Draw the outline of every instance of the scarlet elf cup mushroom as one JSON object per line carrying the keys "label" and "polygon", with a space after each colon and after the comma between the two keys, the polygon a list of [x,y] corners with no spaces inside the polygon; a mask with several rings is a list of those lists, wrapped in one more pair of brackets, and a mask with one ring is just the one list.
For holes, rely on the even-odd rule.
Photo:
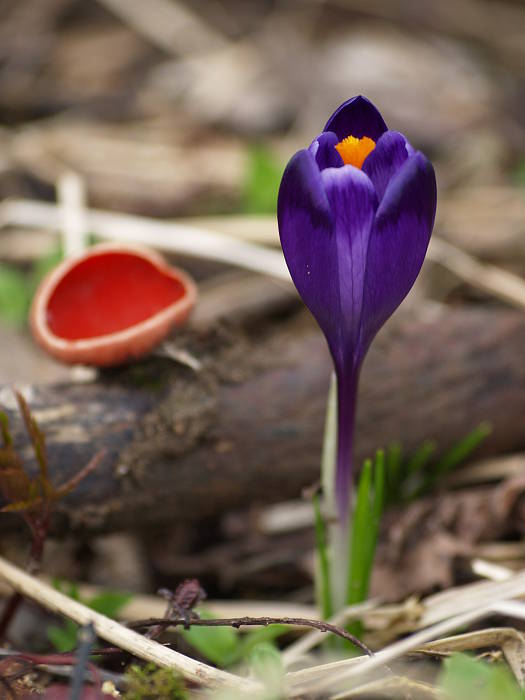
{"label": "scarlet elf cup mushroom", "polygon": [[172,328],[184,322],[195,304],[197,292],[195,283],[187,273],[169,265],[160,254],[145,247],[110,243],[94,246],[80,256],[66,260],[49,273],[37,289],[30,313],[30,325],[35,339],[49,354],[66,363],[100,366],[116,365],[143,356],[168,335]]}

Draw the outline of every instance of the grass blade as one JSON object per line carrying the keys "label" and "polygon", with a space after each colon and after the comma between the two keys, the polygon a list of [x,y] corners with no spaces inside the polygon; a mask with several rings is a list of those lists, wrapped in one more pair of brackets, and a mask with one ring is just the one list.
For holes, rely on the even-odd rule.
{"label": "grass blade", "polygon": [[459,442],[455,445],[438,461],[433,470],[434,477],[437,479],[448,473],[455,467],[466,459],[474,450],[490,433],[492,428],[488,422],[484,422],[479,425]]}
{"label": "grass blade", "polygon": [[312,500],[314,509],[315,523],[315,535],[317,558],[316,595],[319,607],[322,613],[322,619],[327,620],[333,615],[333,608],[331,592],[330,567],[325,523],[321,511],[319,495],[315,494]]}
{"label": "grass blade", "polygon": [[398,441],[390,445],[387,450],[385,462],[386,472],[386,481],[388,489],[388,500],[394,502],[399,500],[401,488],[404,482],[406,469],[404,464],[401,445]]}
{"label": "grass blade", "polygon": [[350,547],[349,558],[349,567],[347,579],[347,587],[346,604],[351,605],[362,600],[363,580],[366,568],[366,563],[370,558],[368,552],[370,544],[370,525],[371,507],[372,473],[373,468],[372,461],[369,459],[365,461],[359,481],[353,515],[350,521],[349,543]]}
{"label": "grass blade", "polygon": [[[349,564],[347,583],[347,597],[346,601],[348,605],[359,603],[365,600],[368,594],[372,570],[379,533],[380,525],[386,494],[386,464],[384,450],[378,450],[374,462],[366,459],[359,482],[353,518],[351,520]],[[362,631],[360,622],[354,622],[347,630],[359,637]]]}

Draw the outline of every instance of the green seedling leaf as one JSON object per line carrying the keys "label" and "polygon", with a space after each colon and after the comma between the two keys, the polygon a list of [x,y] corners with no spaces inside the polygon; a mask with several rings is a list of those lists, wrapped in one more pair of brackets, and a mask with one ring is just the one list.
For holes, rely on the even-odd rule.
{"label": "green seedling leaf", "polygon": [[451,472],[454,468],[467,459],[476,448],[490,433],[492,429],[488,422],[484,422],[479,425],[464,438],[460,442],[455,445],[438,461],[433,470],[434,480],[438,479]]}
{"label": "green seedling leaf", "polygon": [[0,412],[0,435],[2,436],[3,446],[5,448],[10,448],[12,445],[12,438],[9,429],[9,422],[7,414],[1,411]]}
{"label": "green seedling leaf", "polygon": [[347,604],[351,605],[362,600],[363,579],[368,558],[369,536],[369,531],[371,512],[372,473],[373,467],[372,462],[369,458],[364,464],[358,484],[357,492],[353,515],[350,524],[349,541],[350,545],[349,568],[347,580]]}
{"label": "green seedling leaf", "polygon": [[315,494],[312,500],[314,510],[315,530],[315,537],[317,557],[317,566],[316,587],[318,604],[321,610],[323,619],[327,620],[333,615],[333,609],[331,591],[330,568],[325,522],[321,511],[319,495]]}
{"label": "green seedling leaf", "polygon": [[32,292],[33,294],[35,292],[37,287],[44,277],[63,260],[63,254],[61,246],[57,246],[47,254],[39,259],[34,265],[31,282]]}
{"label": "green seedling leaf", "polygon": [[[132,595],[128,593],[105,591],[97,595],[90,599],[82,599],[79,593],[78,585],[73,582],[68,582],[55,578],[53,581],[54,588],[72,599],[82,603],[91,609],[112,618],[116,618],[121,609],[131,600]],[[70,620],[65,620],[62,626],[49,626],[46,630],[47,636],[57,651],[60,653],[74,649],[77,643],[77,635],[79,627]]]}
{"label": "green seedling leaf", "polygon": [[516,167],[513,174],[516,184],[520,185],[525,187],[525,161],[522,160]]}
{"label": "green seedling leaf", "polygon": [[463,654],[456,654],[444,661],[444,669],[440,678],[440,685],[448,700],[463,700],[474,697],[478,700],[524,700],[525,694],[518,686],[506,667],[496,664],[492,665]]}
{"label": "green seedling leaf", "polygon": [[401,486],[404,480],[404,466],[402,458],[402,449],[400,443],[396,442],[390,445],[386,452],[385,462],[389,501],[395,501],[399,500],[399,494]]}
{"label": "green seedling leaf", "polygon": [[373,470],[373,486],[370,495],[370,508],[368,541],[364,553],[365,559],[363,563],[363,574],[360,583],[360,602],[367,599],[375,551],[379,534],[380,524],[383,509],[385,494],[385,480],[386,476],[384,451],[378,450],[375,458]]}
{"label": "green seedling leaf", "polygon": [[236,661],[248,658],[253,648],[260,644],[272,642],[290,631],[289,626],[278,624],[274,624],[260,628],[241,636],[240,653],[239,658],[234,660]]}
{"label": "green seedling leaf", "polygon": [[285,672],[280,653],[274,645],[269,643],[262,643],[254,647],[249,657],[249,661],[250,669],[254,676],[264,684],[266,693],[265,698],[278,700],[283,697],[284,676]]}
{"label": "green seedling leaf", "polygon": [[104,615],[111,618],[116,618],[124,606],[132,600],[132,595],[128,593],[105,591],[89,600],[87,604],[91,609]]}
{"label": "green seedling leaf", "polygon": [[249,214],[273,214],[276,208],[278,191],[283,171],[283,167],[278,163],[273,155],[266,147],[260,145],[251,147],[248,153],[248,165],[242,201],[242,210]]}
{"label": "green seedling leaf", "polygon": [[60,579],[55,577],[52,581],[52,584],[55,589],[73,599],[73,600],[80,601],[80,595],[78,586],[75,582],[71,582]]}
{"label": "green seedling leaf", "polygon": [[62,626],[58,626],[52,625],[47,627],[46,632],[48,638],[58,653],[64,653],[73,650],[77,645],[77,637],[79,626],[70,620],[65,620]]}
{"label": "green seedling leaf", "polygon": [[[387,497],[388,503],[409,501],[427,494],[439,485],[440,480],[467,459],[478,446],[492,432],[489,423],[483,423],[478,426],[443,455],[432,466],[431,461],[436,451],[436,445],[434,441],[426,440],[408,460],[404,460],[401,449],[399,455],[401,464],[397,465],[397,455],[392,456],[390,447],[387,453]],[[393,458],[395,467],[390,464]]]}
{"label": "green seedling leaf", "polygon": [[[212,662],[221,667],[225,667],[233,663],[240,658],[242,649],[239,632],[230,627],[195,627],[181,631],[184,637],[195,649]],[[198,610],[202,619],[210,619],[214,617],[208,610]]]}
{"label": "green seedling leaf", "polygon": [[429,462],[435,452],[436,448],[435,442],[428,440],[424,442],[408,460],[404,466],[403,470],[404,480],[400,487],[400,500],[410,501],[424,492],[425,488],[424,484],[428,481],[428,477],[425,477],[426,472],[430,470]]}
{"label": "green seedling leaf", "polygon": [[[248,659],[253,649],[260,644],[271,642],[290,630],[286,625],[275,624],[259,628],[243,635],[231,627],[207,627],[193,626],[188,630],[180,630],[186,639],[193,647],[216,665],[225,668],[242,660]],[[212,619],[216,617],[210,611],[199,609],[200,616],[204,619]]]}
{"label": "green seedling leaf", "polygon": [[421,445],[407,462],[405,470],[408,477],[421,471],[428,465],[430,460],[436,449],[436,442],[428,440],[421,444]]}
{"label": "green seedling leaf", "polygon": [[22,326],[25,324],[30,303],[31,293],[25,276],[16,269],[6,265],[0,264],[0,319],[6,323],[13,326]]}
{"label": "green seedling leaf", "polygon": [[374,489],[372,511],[372,536],[374,540],[374,549],[379,534],[380,524],[386,496],[386,473],[385,456],[383,450],[377,450],[374,465]]}
{"label": "green seedling leaf", "polygon": [[[350,546],[346,601],[348,605],[356,604],[365,600],[368,594],[372,569],[379,532],[380,524],[385,498],[385,458],[383,450],[378,450],[374,462],[366,460],[363,467],[358,484],[354,513],[351,519],[349,537]],[[361,632],[361,625],[353,622],[348,629],[354,635],[359,636]]]}

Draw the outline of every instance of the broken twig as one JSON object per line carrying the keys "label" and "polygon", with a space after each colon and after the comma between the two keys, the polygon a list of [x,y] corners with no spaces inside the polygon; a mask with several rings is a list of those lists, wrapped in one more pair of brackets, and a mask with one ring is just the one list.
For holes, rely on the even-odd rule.
{"label": "broken twig", "polygon": [[373,656],[373,652],[360,640],[337,625],[322,621],[313,619],[289,617],[246,617],[204,619],[193,617],[189,620],[185,617],[175,618],[154,618],[133,622],[128,626],[133,629],[140,629],[152,626],[172,627],[177,626],[206,626],[210,627],[225,626],[232,627],[237,629],[244,626],[266,626],[274,624],[289,625],[296,627],[307,627],[316,629],[322,632],[329,632],[350,642],[359,648],[368,656]]}

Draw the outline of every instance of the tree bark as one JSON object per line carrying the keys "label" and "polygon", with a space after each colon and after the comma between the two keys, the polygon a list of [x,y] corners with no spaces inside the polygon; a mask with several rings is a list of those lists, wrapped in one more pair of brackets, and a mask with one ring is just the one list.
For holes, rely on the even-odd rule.
{"label": "tree bark", "polygon": [[[54,523],[54,533],[76,530],[94,532],[148,527],[166,522],[204,518],[257,502],[272,502],[299,496],[302,489],[318,479],[324,417],[331,364],[323,337],[305,316],[272,325],[271,331],[245,333],[218,325],[211,332],[195,329],[176,342],[203,364],[200,373],[167,359],[153,358],[130,367],[101,373],[95,383],[31,387],[26,394],[33,413],[47,438],[50,471],[55,482],[65,481],[100,449],[107,450],[101,465],[59,505]],[[356,437],[357,463],[380,447],[398,440],[409,455],[426,439],[434,439],[442,452],[462,438],[482,421],[490,421],[494,430],[475,454],[482,456],[525,448],[525,319],[522,313],[507,310],[480,308],[436,311],[425,308],[416,314],[399,314],[377,338],[364,365],[359,395]],[[19,418],[12,411],[10,417],[16,443],[29,463],[30,449]]]}

